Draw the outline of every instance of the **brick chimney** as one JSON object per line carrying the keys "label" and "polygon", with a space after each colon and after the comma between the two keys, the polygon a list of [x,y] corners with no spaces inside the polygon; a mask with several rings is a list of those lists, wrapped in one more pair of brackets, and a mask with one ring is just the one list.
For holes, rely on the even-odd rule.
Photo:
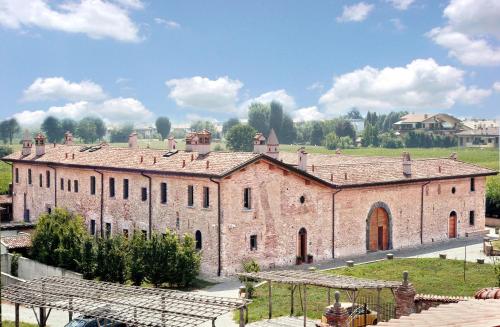
{"label": "brick chimney", "polygon": [[138,136],[136,132],[134,132],[129,135],[129,137],[128,144],[129,148],[137,148],[138,146]]}
{"label": "brick chimney", "polygon": [[24,135],[22,142],[22,154],[23,156],[27,156],[31,154],[32,146],[33,145],[31,135],[29,131],[27,130],[25,130]]}
{"label": "brick chimney", "polygon": [[410,155],[408,152],[403,152],[403,173],[406,177],[410,177],[412,173],[411,172],[411,167],[412,165]]}
{"label": "brick chimney", "polygon": [[270,157],[277,159],[279,158],[279,142],[275,132],[274,129],[271,129],[268,139],[267,144],[267,150],[266,154]]}
{"label": "brick chimney", "polygon": [[200,132],[191,133],[186,136],[186,151],[198,152],[198,154],[203,155],[209,153],[211,149],[211,134],[208,130],[204,130]]}
{"label": "brick chimney", "polygon": [[335,304],[326,308],[324,315],[326,322],[321,324],[321,327],[334,326],[338,327],[345,326],[349,318],[349,314],[345,308],[341,306],[340,299],[340,292],[336,290],[335,295]]}
{"label": "brick chimney", "polygon": [[71,132],[69,131],[67,131],[64,135],[64,144],[67,145],[73,145],[74,143],[73,136]]}
{"label": "brick chimney", "polygon": [[45,142],[46,138],[45,137],[42,133],[38,133],[36,137],[35,138],[35,148],[36,154],[37,156],[41,156],[45,154]]}
{"label": "brick chimney", "polygon": [[170,136],[167,140],[167,147],[169,151],[173,151],[177,149],[176,142],[175,138],[172,136]]}
{"label": "brick chimney", "polygon": [[261,153],[265,153],[267,148],[266,144],[266,140],[265,136],[261,133],[258,133],[254,136],[253,141],[253,152],[261,154]]}
{"label": "brick chimney", "polygon": [[307,153],[304,147],[302,147],[297,151],[298,157],[298,159],[297,168],[304,171],[307,171]]}
{"label": "brick chimney", "polygon": [[403,275],[403,283],[398,288],[394,290],[394,294],[396,305],[396,319],[399,319],[400,317],[409,315],[416,312],[415,302],[415,298],[416,292],[414,287],[408,280],[408,272],[404,270]]}

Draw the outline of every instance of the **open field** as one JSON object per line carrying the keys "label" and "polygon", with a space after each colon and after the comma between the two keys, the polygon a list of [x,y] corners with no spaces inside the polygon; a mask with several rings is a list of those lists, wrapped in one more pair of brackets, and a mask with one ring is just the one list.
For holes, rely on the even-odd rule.
{"label": "open field", "polygon": [[[344,268],[328,271],[329,274],[338,274],[370,279],[393,280],[397,281],[402,280],[402,272],[406,270],[409,274],[409,278],[415,287],[418,293],[459,296],[472,296],[476,290],[489,286],[495,286],[495,277],[492,265],[485,264],[467,263],[466,270],[466,283],[463,278],[464,261],[435,259],[402,259],[386,260],[374,263],[356,266],[352,268]],[[318,320],[327,304],[327,289],[318,287],[307,287],[308,317]],[[268,288],[266,284],[256,289],[253,302],[249,307],[249,321],[267,319],[268,311]],[[273,316],[284,316],[290,314],[290,290],[288,286],[273,284]],[[389,290],[384,290],[381,295],[383,302],[393,302],[393,296]],[[298,316],[302,315],[299,296],[296,291],[295,304],[295,311]],[[359,296],[375,296],[375,291],[362,291]],[[341,292],[341,301],[349,302],[346,292]]]}
{"label": "open field", "polygon": [[[4,320],[2,323],[3,327],[14,327],[15,325],[16,324],[12,321]],[[20,327],[36,327],[39,325],[29,323],[21,322],[20,323]]]}

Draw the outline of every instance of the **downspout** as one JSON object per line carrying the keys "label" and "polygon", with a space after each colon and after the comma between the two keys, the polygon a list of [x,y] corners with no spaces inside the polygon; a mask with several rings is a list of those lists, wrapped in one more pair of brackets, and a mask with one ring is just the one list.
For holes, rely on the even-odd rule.
{"label": "downspout", "polygon": [[48,165],[48,168],[50,168],[54,170],[54,206],[56,209],[57,205],[57,171],[55,167]]}
{"label": "downspout", "polygon": [[332,259],[336,258],[335,257],[335,195],[343,190],[341,189],[340,189],[333,193],[332,194]]}
{"label": "downspout", "polygon": [[210,176],[210,181],[211,181],[217,184],[217,195],[218,193],[217,200],[218,220],[217,229],[218,227],[218,261],[217,276],[221,276],[222,267],[221,258],[221,193],[220,182],[215,180],[211,177]]}
{"label": "downspout", "polygon": [[101,238],[103,238],[104,237],[103,220],[104,200],[104,193],[103,195],[104,189],[103,173],[99,171],[94,169],[94,171],[101,175],[101,192],[100,211],[100,230]]}
{"label": "downspout", "polygon": [[422,184],[421,193],[421,205],[420,230],[420,236],[421,244],[423,244],[423,230],[424,212],[424,187],[430,183],[430,181],[426,182],[427,183]]}
{"label": "downspout", "polygon": [[151,176],[144,174],[144,172],[141,172],[141,175],[149,179],[149,201],[148,220],[148,233],[150,239],[152,235],[152,180]]}
{"label": "downspout", "polygon": [[[14,172],[14,168],[13,163],[11,163],[1,160],[5,163],[11,166],[11,184],[10,195],[13,199],[14,193],[14,177],[15,179]],[[14,219],[14,204],[12,199],[11,214],[11,218]],[[1,314],[0,316],[1,319]],[[1,313],[1,310],[0,312]],[[0,326],[1,327],[1,324]]]}

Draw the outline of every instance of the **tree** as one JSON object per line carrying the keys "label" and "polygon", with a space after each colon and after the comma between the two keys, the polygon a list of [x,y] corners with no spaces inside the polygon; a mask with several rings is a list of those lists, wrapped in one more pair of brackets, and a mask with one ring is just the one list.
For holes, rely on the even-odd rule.
{"label": "tree", "polygon": [[145,264],[146,244],[145,240],[143,236],[140,232],[136,231],[133,236],[129,244],[128,261],[128,274],[134,286],[140,286],[145,278]]}
{"label": "tree", "polygon": [[110,137],[110,141],[113,143],[120,143],[127,142],[128,140],[129,135],[133,132],[133,125],[129,124],[127,124],[111,131]]}
{"label": "tree", "polygon": [[9,121],[5,120],[1,122],[0,123],[0,137],[5,145],[7,143],[9,139],[8,130],[9,130],[8,126],[8,122]]}
{"label": "tree", "polygon": [[325,146],[330,150],[334,150],[338,148],[342,149],[351,148],[353,147],[353,140],[348,136],[346,136],[340,137],[335,134],[335,132],[330,132],[325,138]]}
{"label": "tree", "polygon": [[248,125],[239,124],[232,127],[228,132],[226,136],[227,145],[230,150],[235,151],[245,151],[249,152],[253,150],[253,138],[256,134],[256,130],[252,127]]}
{"label": "tree", "polygon": [[227,133],[231,128],[232,127],[240,123],[239,119],[235,118],[231,118],[225,122],[224,123],[222,128],[222,132],[224,136],[227,134]]}
{"label": "tree", "polygon": [[158,117],[155,123],[157,131],[161,135],[161,139],[163,140],[169,136],[170,131],[171,127],[171,123],[169,119],[166,117]]}
{"label": "tree", "polygon": [[5,144],[8,138],[10,144],[12,145],[13,136],[20,132],[20,127],[16,119],[15,118],[11,118],[4,121],[0,124],[0,130],[1,138]]}
{"label": "tree", "polygon": [[77,122],[75,120],[68,118],[66,118],[61,121],[61,126],[63,133],[67,132],[68,131],[72,133],[73,134],[75,134],[77,126]]}
{"label": "tree", "polygon": [[192,122],[190,129],[193,131],[198,131],[207,130],[211,133],[213,138],[219,138],[220,136],[213,122],[209,121],[197,120],[199,121],[196,121]]}
{"label": "tree", "polygon": [[48,116],[43,122],[41,126],[42,131],[44,131],[47,137],[48,142],[55,143],[60,142],[64,135],[64,130],[62,129],[61,122],[56,118],[52,116]]}
{"label": "tree", "polygon": [[195,279],[198,275],[200,270],[201,257],[198,251],[196,251],[194,238],[190,234],[186,234],[183,238],[178,257],[176,270],[177,272],[177,284],[181,286],[186,287],[190,286]]}
{"label": "tree", "polygon": [[248,125],[254,128],[258,132],[268,135],[270,130],[269,125],[270,111],[269,107],[261,103],[252,103],[249,108],[248,113]]}
{"label": "tree", "polygon": [[169,283],[171,285],[180,283],[182,271],[178,270],[178,261],[180,253],[180,244],[178,236],[173,232],[167,229],[165,233],[162,238],[162,244],[163,256],[166,264],[163,268],[163,282]]}
{"label": "tree", "polygon": [[92,143],[96,140],[102,139],[106,133],[106,127],[104,123],[100,118],[92,117],[85,117],[78,123],[77,130],[77,135],[84,140],[85,143]]}
{"label": "tree", "polygon": [[353,107],[353,109],[352,107],[348,113],[347,112],[346,118],[349,119],[363,119],[363,117],[362,116],[357,108]]}
{"label": "tree", "polygon": [[373,146],[378,147],[379,143],[379,139],[378,134],[379,136],[378,128],[369,123],[368,124],[367,123],[363,132],[363,138],[362,142],[363,146]]}
{"label": "tree", "polygon": [[85,237],[84,241],[83,241],[81,253],[81,257],[78,263],[79,270],[82,274],[84,279],[93,279],[95,275],[96,264],[96,260],[95,245],[94,240],[90,237]]}
{"label": "tree", "polygon": [[156,287],[158,287],[165,282],[165,272],[169,269],[168,265],[172,265],[176,266],[174,262],[167,262],[168,255],[166,253],[162,235],[154,232],[151,237],[146,243],[145,267],[146,275],[147,280],[151,283]]}
{"label": "tree", "polygon": [[292,119],[289,115],[285,114],[284,113],[281,131],[281,135],[279,138],[280,142],[284,144],[292,144],[296,141],[297,137],[297,130],[294,123]]}
{"label": "tree", "polygon": [[268,130],[267,135],[272,128],[275,132],[278,136],[280,140],[281,138],[281,132],[283,121],[283,109],[282,104],[276,101],[272,101],[270,104],[269,125],[269,132]]}
{"label": "tree", "polygon": [[125,240],[122,235],[118,235],[106,240],[112,243],[107,254],[107,260],[109,275],[108,282],[117,282],[121,284],[125,283],[126,279],[126,259],[127,245]]}
{"label": "tree", "polygon": [[380,143],[381,147],[386,148],[402,148],[404,145],[402,140],[393,133],[383,133],[379,135]]}
{"label": "tree", "polygon": [[324,137],[323,131],[320,123],[318,122],[313,122],[311,134],[311,141],[310,139],[311,145],[321,145],[322,142]]}

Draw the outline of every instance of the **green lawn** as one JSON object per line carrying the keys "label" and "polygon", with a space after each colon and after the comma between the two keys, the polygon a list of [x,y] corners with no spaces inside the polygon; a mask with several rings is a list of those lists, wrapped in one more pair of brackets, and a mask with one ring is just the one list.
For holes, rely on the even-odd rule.
{"label": "green lawn", "polygon": [[[495,286],[495,278],[493,266],[488,264],[481,265],[474,263],[467,263],[466,270],[466,281],[463,280],[463,261],[435,259],[394,259],[363,265],[359,265],[352,268],[344,268],[328,271],[329,274],[338,274],[371,279],[392,280],[398,281],[402,279],[402,272],[406,270],[409,274],[409,278],[419,293],[443,295],[457,295],[472,296],[476,290],[484,287]],[[318,320],[327,304],[327,292],[325,288],[307,287],[308,317]],[[255,297],[249,307],[249,321],[267,319],[268,313],[268,286],[266,284],[256,289]],[[273,316],[281,316],[288,315],[290,311],[290,288],[284,285],[273,284]],[[393,297],[390,291],[384,290],[381,295],[384,302],[393,301]],[[297,315],[302,315],[299,297],[296,293],[295,302],[295,311]],[[375,296],[375,291],[360,291],[359,296]],[[341,301],[349,302],[346,292],[341,292]],[[239,316],[235,313],[235,319]]]}
{"label": "green lawn", "polygon": [[11,167],[10,165],[2,161],[0,161],[0,194],[6,194],[8,191],[8,186],[12,179],[11,176],[12,172]]}
{"label": "green lawn", "polygon": [[[3,327],[14,327],[15,325],[13,321],[4,320],[2,321]],[[20,322],[20,327],[36,327],[39,325],[35,324],[27,323],[23,322]]]}

